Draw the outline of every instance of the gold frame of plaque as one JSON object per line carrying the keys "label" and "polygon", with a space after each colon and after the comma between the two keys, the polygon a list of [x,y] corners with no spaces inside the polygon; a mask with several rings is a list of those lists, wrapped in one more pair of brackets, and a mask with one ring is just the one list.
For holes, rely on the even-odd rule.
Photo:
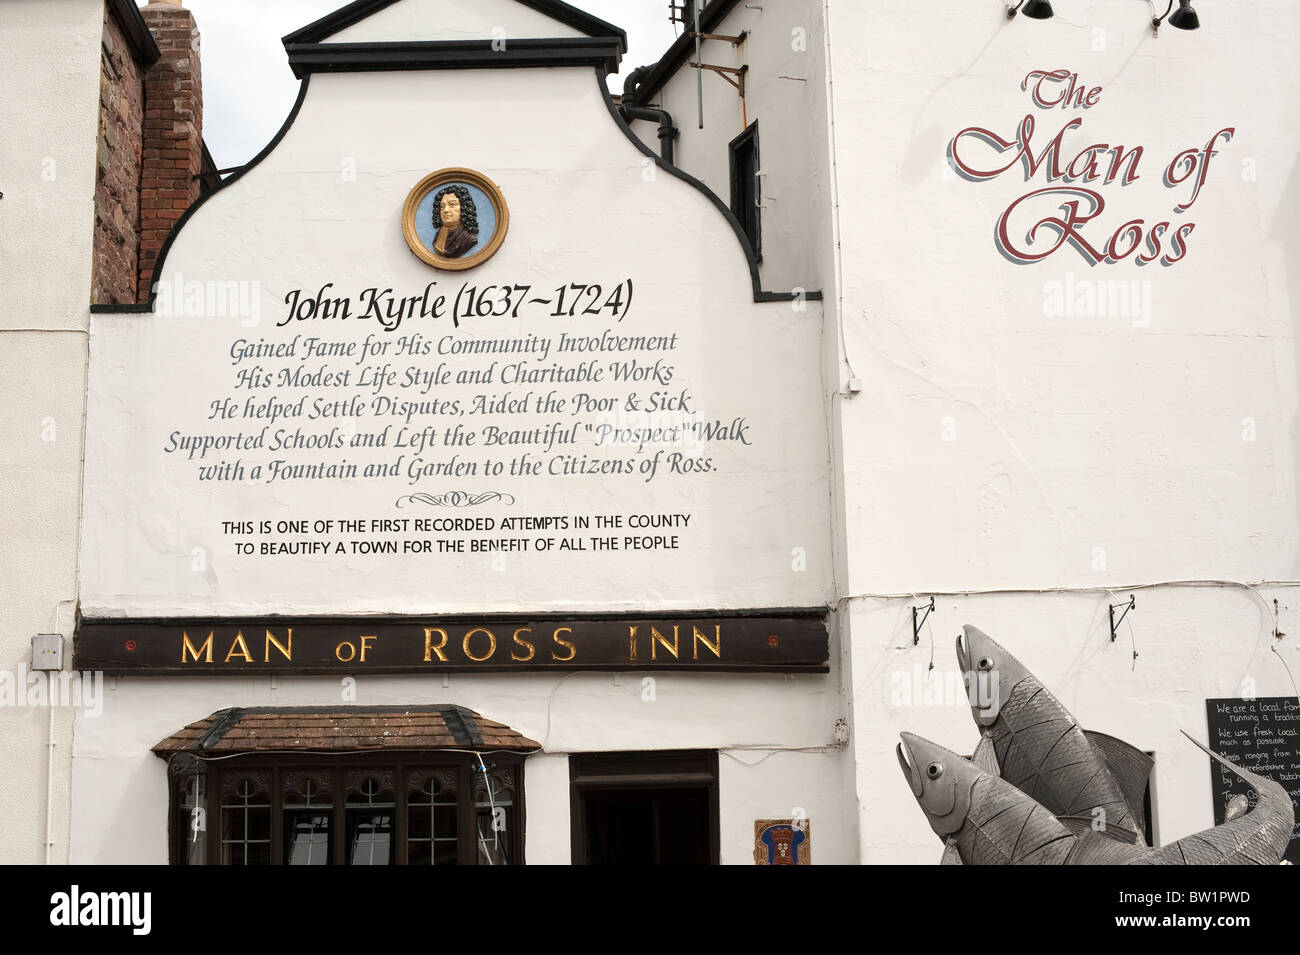
{"label": "gold frame of plaque", "polygon": [[[459,271],[471,269],[487,261],[499,250],[507,234],[509,223],[509,210],[501,190],[491,179],[476,171],[461,167],[449,167],[426,175],[409,192],[402,210],[402,226],[405,239],[412,252],[428,265],[444,270]],[[426,197],[452,186],[459,187],[458,196],[463,209],[466,194],[472,201],[470,208],[475,226],[479,225],[483,212],[481,199],[486,198],[491,204],[493,216],[492,234],[482,243],[480,231],[470,233],[463,227],[452,232],[445,247],[449,249],[472,240],[465,250],[457,254],[440,254],[436,248],[438,230],[432,232],[427,240],[420,235],[417,216]],[[477,192],[481,198],[475,200],[472,192]]]}

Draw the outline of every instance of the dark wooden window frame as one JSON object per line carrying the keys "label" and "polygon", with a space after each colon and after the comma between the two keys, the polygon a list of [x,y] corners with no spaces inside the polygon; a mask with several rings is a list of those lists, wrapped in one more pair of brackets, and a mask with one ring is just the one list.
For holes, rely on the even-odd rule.
{"label": "dark wooden window frame", "polygon": [[[731,199],[731,208],[751,243],[756,260],[762,262],[761,223],[761,207],[762,189],[760,177],[756,174],[762,170],[757,119],[739,135],[728,144]],[[742,167],[741,150],[752,145],[755,173],[749,176]]]}
{"label": "dark wooden window frame", "polygon": [[707,789],[709,810],[709,837],[708,856],[711,865],[720,864],[720,800],[718,778],[718,754],[716,750],[677,750],[570,754],[571,859],[573,864],[585,864],[589,850],[584,797],[589,792],[603,790],[657,789]]}
{"label": "dark wooden window frame", "polygon": [[[420,770],[455,773],[457,805],[457,865],[479,864],[478,815],[483,809],[476,798],[484,776],[477,756],[433,750],[379,753],[283,754],[251,754],[205,760],[181,752],[169,759],[169,861],[174,865],[187,865],[188,844],[192,837],[191,816],[179,805],[189,777],[199,776],[204,780],[206,828],[200,838],[205,841],[206,865],[221,865],[221,800],[224,780],[252,773],[268,774],[271,805],[271,865],[285,863],[284,803],[285,773],[332,773],[334,780],[331,814],[332,864],[347,864],[347,806],[344,782],[346,772],[393,771],[394,812],[392,865],[407,863],[407,792],[403,781],[407,773]],[[513,776],[510,822],[506,830],[507,848],[512,864],[523,864],[525,817],[524,757],[512,754],[484,754],[482,758],[490,774],[508,770]]]}

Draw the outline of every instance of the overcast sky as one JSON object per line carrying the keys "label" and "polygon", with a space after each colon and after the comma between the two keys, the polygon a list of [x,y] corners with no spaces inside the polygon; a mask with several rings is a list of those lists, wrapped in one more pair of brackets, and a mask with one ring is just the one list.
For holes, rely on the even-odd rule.
{"label": "overcast sky", "polygon": [[[347,0],[186,0],[185,4],[193,13],[201,36],[204,107],[204,138],[220,169],[246,163],[275,135],[291,108],[299,87],[289,68],[280,37],[346,4]],[[623,72],[657,59],[673,41],[677,28],[668,21],[668,0],[575,0],[575,5],[626,30],[630,48],[622,63]],[[611,91],[621,93],[622,83],[610,80]]]}

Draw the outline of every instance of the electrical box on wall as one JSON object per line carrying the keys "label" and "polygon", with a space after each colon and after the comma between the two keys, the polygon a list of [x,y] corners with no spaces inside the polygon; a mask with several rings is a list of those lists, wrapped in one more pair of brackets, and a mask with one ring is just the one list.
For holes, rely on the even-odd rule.
{"label": "electrical box on wall", "polygon": [[38,634],[32,638],[32,671],[60,671],[63,667],[63,636],[59,634]]}

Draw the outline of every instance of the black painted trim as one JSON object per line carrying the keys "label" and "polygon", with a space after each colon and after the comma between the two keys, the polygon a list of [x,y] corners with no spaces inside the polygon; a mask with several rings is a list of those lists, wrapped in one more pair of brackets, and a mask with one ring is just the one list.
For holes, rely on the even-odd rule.
{"label": "black painted trim", "polygon": [[201,139],[201,152],[200,171],[197,177],[200,184],[200,194],[210,191],[218,187],[222,180],[220,171],[205,141]]}
{"label": "black painted trim", "polygon": [[148,68],[158,61],[161,54],[150,29],[133,0],[107,0],[108,7],[122,29],[139,65]]}
{"label": "black painted trim", "polygon": [[597,66],[610,73],[616,70],[621,59],[620,39],[613,37],[591,38],[521,39],[507,41],[504,49],[494,49],[494,40],[361,43],[325,43],[285,44],[290,66],[299,78],[314,72],[335,72]]}
{"label": "black painted trim", "polygon": [[[668,173],[688,183],[707,196],[732,226],[749,264],[755,303],[795,301],[797,297],[794,292],[775,292],[761,289],[757,258],[737,219],[724,202],[704,183],[675,166],[667,163],[637,137],[620,115],[607,87],[599,67],[595,67],[596,82],[612,119],[632,144]],[[307,95],[310,74],[301,78],[299,94],[285,121],[273,139],[248,163],[209,192],[202,194],[177,221],[165,240],[155,264],[154,280],[163,275],[170,250],[180,231],[204,204],[236,182],[263,161],[285,136],[297,118]],[[156,288],[151,288],[148,303],[116,305],[112,304],[91,305],[90,312],[98,314],[152,313],[155,309],[157,295]],[[822,301],[823,293],[819,290],[808,290],[802,294],[806,301]]]}
{"label": "black painted trim", "polygon": [[242,718],[247,710],[240,707],[233,707],[218,712],[210,728],[200,739],[196,745],[196,750],[201,752],[211,750]]}
{"label": "black painted trim", "polygon": [[442,709],[441,713],[444,723],[451,732],[455,741],[459,746],[478,749],[483,746],[482,736],[472,711],[459,705],[453,705]]}
{"label": "black painted trim", "polygon": [[562,0],[517,0],[525,5],[566,25],[592,36],[618,36],[621,40],[621,52],[627,52],[627,41],[626,32],[621,28]]}
{"label": "black painted trim", "polygon": [[199,196],[175,223],[163,244],[155,263],[153,283],[147,303],[124,305],[91,305],[91,313],[123,313],[154,312],[157,296],[156,285],[158,277],[163,275],[168,255],[176,237],[192,216],[209,200],[236,182],[262,161],[280,142],[294,123],[305,100],[310,77],[302,77],[298,96],[284,123],[274,137],[254,158],[215,187]]}
{"label": "black painted trim", "polygon": [[106,303],[95,303],[90,306],[91,314],[112,313],[147,313],[152,312],[152,305],[148,303],[124,303],[120,304]]}
{"label": "black painted trim", "polygon": [[[178,621],[237,622],[253,629],[276,626],[285,623],[328,623],[348,621],[362,625],[368,623],[398,623],[425,620],[432,616],[448,624],[512,622],[526,618],[535,621],[564,620],[692,620],[705,616],[730,618],[779,617],[817,619],[829,619],[830,607],[815,607],[729,609],[725,608],[710,608],[645,612],[573,612],[561,610],[446,614],[434,611],[427,614],[356,614],[266,615],[154,616],[78,616],[77,631],[82,624],[135,625],[171,625]],[[319,712],[331,712],[338,707],[323,706]],[[393,710],[414,708],[409,706],[392,705]],[[282,708],[265,708],[259,711],[272,712]],[[290,706],[284,709],[304,709]]]}
{"label": "black painted trim", "polygon": [[[637,104],[645,104],[649,98],[657,94],[672,76],[693,56],[695,48],[694,40],[689,36],[690,30],[684,30],[682,34],[652,67],[637,93]],[[741,0],[713,0],[701,10],[701,32],[714,33],[723,20],[740,4]]]}
{"label": "black painted trim", "polygon": [[[597,72],[597,82],[611,116],[627,138],[645,155],[654,160],[657,165],[668,173],[684,181],[704,194],[723,215],[731,226],[740,244],[748,262],[755,303],[795,301],[801,297],[794,292],[775,292],[762,289],[759,271],[759,260],[741,224],[727,204],[703,182],[674,165],[667,163],[644,143],[630,128],[619,112],[601,75]],[[808,301],[822,301],[823,293],[819,290],[807,290],[802,293],[802,299]]]}
{"label": "black painted trim", "polygon": [[[287,47],[291,44],[318,43],[349,26],[361,21],[391,5],[398,0],[357,0],[283,37],[282,41]],[[516,0],[521,4],[592,37],[619,37],[621,53],[627,51],[626,31],[561,0]]]}

